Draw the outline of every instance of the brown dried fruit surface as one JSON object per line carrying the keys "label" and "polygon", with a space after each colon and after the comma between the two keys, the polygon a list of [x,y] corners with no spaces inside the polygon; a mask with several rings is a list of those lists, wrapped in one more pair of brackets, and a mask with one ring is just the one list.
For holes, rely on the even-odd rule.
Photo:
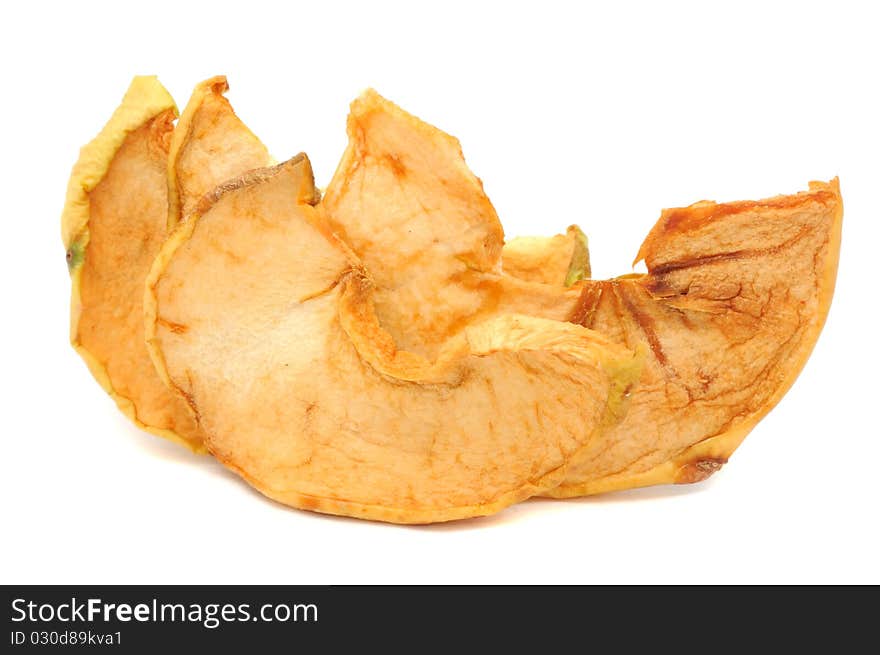
{"label": "brown dried fruit surface", "polygon": [[843,213],[837,180],[827,183],[811,183],[809,192],[757,201],[720,204],[705,201],[686,208],[666,210],[638,252],[650,271],[646,275],[583,283],[581,296],[569,319],[607,334],[613,341],[633,347],[641,341],[650,347],[647,363],[625,419],[587,449],[552,496],[571,496],[666,482],[690,483],[707,478],[724,463],[746,435],[788,390],[809,356],[828,313],[836,274]]}
{"label": "brown dried fruit surface", "polygon": [[559,484],[571,459],[615,416],[626,390],[641,371],[631,352],[578,325],[519,315],[506,315],[464,325],[457,334],[436,345],[437,356],[430,359],[400,347],[375,314],[373,297],[377,292],[367,269],[327,227],[306,157],[300,156],[278,167],[255,171],[207,196],[164,246],[147,281],[147,335],[157,367],[198,413],[211,451],[266,495],[298,508],[397,522],[432,522],[487,514]]}
{"label": "brown dried fruit surface", "polygon": [[[568,244],[562,237],[514,239],[505,249],[512,262],[498,261],[496,216],[479,183],[465,165],[457,142],[370,91],[353,104],[349,124],[350,146],[326,193],[326,207],[332,224],[365,262],[377,268],[377,312],[383,325],[411,348],[429,352],[468,320],[512,312],[576,322],[595,329],[629,348],[645,347],[650,358],[625,421],[591,444],[572,466],[566,480],[552,495],[579,495],[643,485],[702,480],[722,466],[748,432],[789,388],[812,349],[827,313],[834,285],[842,211],[837,183],[813,183],[810,192],[761,201],[722,204],[704,203],[665,212],[640,251],[651,272],[607,281],[583,280],[566,289],[561,284],[585,277],[589,260],[584,237],[582,262],[575,267]],[[432,294],[433,285],[447,286],[452,292]]]}

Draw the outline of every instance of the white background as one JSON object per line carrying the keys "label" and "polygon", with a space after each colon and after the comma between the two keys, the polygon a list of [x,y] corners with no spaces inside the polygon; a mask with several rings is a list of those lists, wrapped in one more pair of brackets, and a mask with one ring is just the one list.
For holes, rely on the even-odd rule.
{"label": "white background", "polygon": [[[876,245],[880,220],[880,22],[857,3],[641,3],[360,3],[360,5],[249,2],[5,3],[0,20],[2,83],[2,361],[2,438],[0,582],[9,583],[676,582],[880,582],[877,469],[880,458]],[[837,294],[824,332],[803,374],[781,404],[756,428],[725,469],[703,485],[651,489],[565,502],[530,501],[491,518],[431,527],[399,527],[304,513],[268,502],[213,461],[136,430],[120,415],[67,343],[69,282],[58,228],[66,180],[79,148],[103,126],[134,74],[156,73],[183,107],[195,82],[214,74],[228,74],[234,107],[280,159],[307,150],[321,186],[327,183],[344,148],[347,105],[367,85],[460,138],[471,168],[481,177],[510,235],[556,232],[577,221],[589,234],[596,276],[623,274],[662,207],[685,205],[700,199],[749,199],[804,189],[808,180],[840,176],[846,207]]]}

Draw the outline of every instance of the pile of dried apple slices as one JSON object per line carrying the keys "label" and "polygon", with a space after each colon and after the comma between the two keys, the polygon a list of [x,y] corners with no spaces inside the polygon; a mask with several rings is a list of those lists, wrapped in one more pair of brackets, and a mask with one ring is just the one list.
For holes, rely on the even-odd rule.
{"label": "pile of dried apple slices", "polygon": [[369,90],[353,102],[348,120],[349,145],[323,196],[316,188],[309,160],[301,153],[279,164],[231,109],[224,76],[199,83],[179,119],[173,99],[154,77],[137,77],[102,132],[82,150],[69,182],[61,226],[72,283],[70,340],[104,389],[139,427],[215,457],[267,496],[293,507],[390,522],[429,523],[490,514],[534,495],[568,497],[657,484],[697,482],[715,472],[792,384],[815,344],[831,303],[839,250],[842,204],[837,181],[810,184],[809,191],[754,202],[702,203],[664,211],[638,252],[649,272],[606,280],[591,280],[587,237],[574,225],[563,235],[505,240],[501,223],[479,180],[466,166],[458,141]]}

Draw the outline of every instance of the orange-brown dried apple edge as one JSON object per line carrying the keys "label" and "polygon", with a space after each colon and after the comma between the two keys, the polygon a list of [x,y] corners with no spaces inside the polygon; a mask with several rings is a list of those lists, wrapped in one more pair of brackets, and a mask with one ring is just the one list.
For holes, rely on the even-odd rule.
{"label": "orange-brown dried apple edge", "polygon": [[433,359],[401,348],[376,317],[370,272],[330,230],[317,197],[308,160],[303,154],[279,166],[253,172],[205,197],[161,249],[146,283],[147,340],[158,370],[198,413],[211,452],[267,496],[297,508],[409,524],[487,515],[559,484],[571,459],[621,413],[627,388],[640,373],[640,359],[593,331],[568,323],[520,315],[503,315],[464,325],[456,335],[437,345]]}

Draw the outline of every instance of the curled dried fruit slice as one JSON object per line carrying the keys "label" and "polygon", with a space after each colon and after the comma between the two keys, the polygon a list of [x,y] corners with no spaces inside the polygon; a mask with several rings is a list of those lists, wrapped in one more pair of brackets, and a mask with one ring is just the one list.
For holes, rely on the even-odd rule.
{"label": "curled dried fruit slice", "polygon": [[368,91],[352,103],[348,121],[349,144],[322,201],[332,227],[363,260],[375,283],[374,299],[379,320],[400,347],[433,358],[439,347],[475,316],[495,309],[496,290],[485,274],[499,274],[503,232],[494,209],[483,192],[481,183],[466,166],[456,139],[414,117],[372,91]]}
{"label": "curled dried fruit slice", "polygon": [[[352,103],[348,124],[349,144],[322,201],[331,226],[363,260],[375,284],[374,300],[380,323],[394,338],[399,347],[433,358],[439,346],[473,320],[517,312],[565,322],[580,292],[574,287],[560,293],[559,287],[535,281],[541,274],[522,265],[522,279],[501,272],[503,232],[497,216],[477,177],[466,166],[458,140],[409,114],[371,90]],[[555,283],[589,274],[586,237],[575,227],[565,237],[531,240],[533,248],[542,247],[548,255],[562,253],[565,258]],[[524,253],[523,260],[535,255]]]}
{"label": "curled dried fruit slice", "polygon": [[789,389],[809,356],[828,313],[836,276],[843,207],[836,179],[829,183],[811,183],[809,191],[760,201],[719,204],[704,201],[686,208],[666,210],[641,247],[637,260],[645,260],[649,273],[605,281],[586,281],[569,319],[598,330],[620,344],[646,343],[651,347],[647,363],[625,419],[606,433],[601,443],[592,443],[551,496],[573,496],[670,482],[687,483],[703,480],[723,465],[747,434]]}
{"label": "curled dried fruit slice", "polygon": [[578,325],[510,314],[466,326],[437,347],[436,359],[401,349],[377,318],[373,301],[376,290],[363,265],[326,225],[307,159],[301,155],[278,167],[253,172],[205,197],[162,249],[147,280],[147,335],[156,366],[199,415],[211,452],[267,496],[298,508],[403,523],[441,521],[488,514],[558,484],[571,460],[609,420],[641,367],[631,352]]}
{"label": "curled dried fruit slice", "polygon": [[223,95],[229,88],[226,76],[216,76],[197,84],[172,136],[168,161],[169,227],[174,227],[195,205],[202,196],[213,189],[221,182],[237,176],[248,170],[268,166],[271,162],[267,149],[237,116],[228,100]]}
{"label": "curled dried fruit slice", "polygon": [[[167,233],[166,223],[175,224],[183,212],[207,191],[231,176],[268,163],[266,150],[237,117],[222,94],[227,87],[224,77],[215,77],[198,85],[175,130],[171,124],[177,114],[173,100],[154,77],[139,77],[134,80],[120,107],[96,139],[84,148],[70,178],[62,228],[72,280],[71,341],[89,365],[96,378],[137,426],[182,443],[197,451],[204,451],[201,432],[185,403],[161,384],[143,343],[143,281]],[[174,207],[169,208],[169,189]]]}
{"label": "curled dried fruit slice", "polygon": [[176,110],[172,98],[154,77],[135,77],[120,105],[99,135],[83,149],[70,177],[62,222],[62,233],[72,280],[70,341],[83,358],[98,381],[113,398],[122,411],[141,427],[199,450],[202,440],[195,421],[184,403],[164,386],[155,372],[144,343],[143,324],[143,282],[164,238],[167,213],[166,158]]}
{"label": "curled dried fruit slice", "polygon": [[[464,258],[450,243],[469,243],[459,235],[478,236],[487,244],[497,244],[497,217],[477,180],[465,165],[456,141],[370,92],[354,103],[349,121],[350,146],[326,194],[329,219],[364,261],[381,267],[379,318],[392,334],[404,335],[407,343],[425,347],[454,332],[470,316],[488,319],[503,313],[519,313],[559,320],[569,319],[602,332],[620,344],[634,348],[643,343],[652,353],[625,420],[595,441],[574,462],[564,484],[549,494],[571,496],[666,482],[694,482],[719,469],[748,432],[788,389],[811,351],[827,313],[835,278],[842,210],[837,183],[812,185],[808,193],[756,202],[724,204],[705,203],[665,213],[641,250],[650,272],[608,281],[587,280],[586,265],[565,251],[560,262],[539,273],[529,265],[557,247],[558,239],[510,242],[511,265],[498,261],[496,248],[479,249],[480,239],[472,240]],[[432,295],[420,288],[425,270],[449,291]],[[486,255],[478,265],[461,263],[475,259],[474,253]],[[393,301],[404,296],[409,301],[400,307]]]}
{"label": "curled dried fruit slice", "polygon": [[590,278],[591,272],[587,237],[578,226],[572,225],[567,229],[566,233],[549,237],[517,237],[506,242],[502,252],[503,270],[505,274],[524,280],[546,284],[570,286],[581,280]]}

